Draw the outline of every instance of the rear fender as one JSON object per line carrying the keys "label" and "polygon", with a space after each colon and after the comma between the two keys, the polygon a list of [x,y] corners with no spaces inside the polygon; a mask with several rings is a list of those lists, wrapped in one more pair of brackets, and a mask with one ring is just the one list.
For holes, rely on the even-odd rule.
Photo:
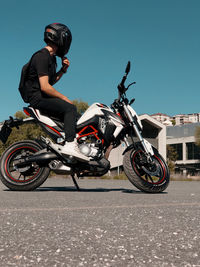
{"label": "rear fender", "polygon": [[4,121],[5,122],[0,123],[0,140],[5,144],[12,131],[12,128],[16,127],[18,129],[21,125],[34,122],[35,120],[34,118],[18,119],[12,119],[14,118],[10,116],[9,119]]}

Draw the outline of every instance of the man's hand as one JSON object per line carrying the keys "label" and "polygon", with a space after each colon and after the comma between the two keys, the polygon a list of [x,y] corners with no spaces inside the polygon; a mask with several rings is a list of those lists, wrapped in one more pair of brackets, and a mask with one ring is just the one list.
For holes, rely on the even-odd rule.
{"label": "man's hand", "polygon": [[66,72],[70,64],[69,60],[65,57],[63,57],[62,60],[62,69]]}

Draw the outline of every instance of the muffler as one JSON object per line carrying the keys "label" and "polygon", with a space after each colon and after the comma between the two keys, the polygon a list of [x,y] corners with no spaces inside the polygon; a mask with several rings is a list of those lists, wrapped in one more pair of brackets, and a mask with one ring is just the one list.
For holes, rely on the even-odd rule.
{"label": "muffler", "polygon": [[46,162],[49,161],[56,159],[57,159],[57,155],[52,152],[48,152],[50,151],[47,152],[38,154],[34,154],[34,155],[28,157],[25,161],[27,163],[33,162],[40,163]]}
{"label": "muffler", "polygon": [[24,158],[22,162],[20,159],[21,162],[19,162],[15,165],[19,168],[19,167],[23,167],[27,165],[28,164],[35,162],[38,164],[45,164],[53,160],[57,159],[57,155],[52,152],[48,151],[49,152],[44,152],[28,156],[29,157]]}

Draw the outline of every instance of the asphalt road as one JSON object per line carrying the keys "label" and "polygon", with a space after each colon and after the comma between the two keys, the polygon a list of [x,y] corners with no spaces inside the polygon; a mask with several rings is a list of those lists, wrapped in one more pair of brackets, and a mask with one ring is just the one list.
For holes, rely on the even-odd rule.
{"label": "asphalt road", "polygon": [[154,266],[178,266],[195,267],[200,266],[200,182],[172,182],[165,193],[153,195],[140,192],[127,181],[109,180],[80,180],[81,192],[75,191],[71,180],[59,178],[49,178],[42,187],[33,192],[13,192],[8,190],[0,183],[0,266],[4,267],[11,266],[39,266],[44,267],[59,266],[97,266]]}

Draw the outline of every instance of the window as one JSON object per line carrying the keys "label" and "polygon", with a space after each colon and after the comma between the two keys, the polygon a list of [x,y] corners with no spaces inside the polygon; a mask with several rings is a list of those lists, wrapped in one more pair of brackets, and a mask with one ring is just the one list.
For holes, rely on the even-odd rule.
{"label": "window", "polygon": [[187,159],[190,160],[196,159],[200,159],[200,147],[198,147],[195,143],[191,142],[190,143],[186,143],[187,153]]}
{"label": "window", "polygon": [[175,151],[176,151],[177,155],[177,160],[183,160],[183,144],[179,143],[181,144],[170,144],[171,148],[172,146]]}

